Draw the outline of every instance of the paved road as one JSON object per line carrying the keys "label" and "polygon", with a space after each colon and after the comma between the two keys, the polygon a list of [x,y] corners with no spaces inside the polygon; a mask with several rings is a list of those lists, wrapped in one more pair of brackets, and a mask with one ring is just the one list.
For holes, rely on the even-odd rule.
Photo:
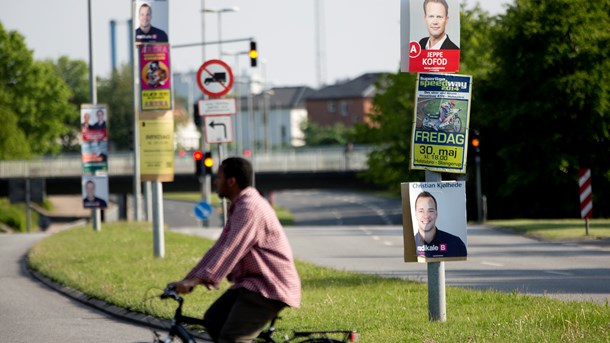
{"label": "paved road", "polygon": [[0,336],[2,342],[20,343],[33,342],[64,342],[71,343],[94,342],[114,342],[118,343],[152,341],[152,335],[150,330],[136,325],[122,323],[102,313],[58,293],[39,282],[32,279],[23,267],[22,260],[27,250],[42,238],[45,234],[20,234],[8,235],[0,235],[0,288],[2,292],[0,299]]}
{"label": "paved road", "polygon": [[[592,301],[601,303],[610,302],[610,247],[606,246],[543,242],[484,226],[468,226],[469,257],[467,261],[445,262],[446,278],[447,285],[484,289],[493,289],[505,292],[515,291],[535,295],[543,295],[564,300]],[[402,226],[293,226],[285,228],[296,257],[315,264],[345,270],[427,282],[427,265],[423,263],[404,263]],[[215,239],[219,235],[219,229],[190,229],[185,228],[176,230]]]}

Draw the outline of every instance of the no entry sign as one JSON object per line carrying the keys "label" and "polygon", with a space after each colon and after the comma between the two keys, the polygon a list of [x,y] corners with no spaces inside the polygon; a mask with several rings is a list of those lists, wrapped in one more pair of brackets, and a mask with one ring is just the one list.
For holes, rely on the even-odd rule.
{"label": "no entry sign", "polygon": [[197,73],[197,82],[199,87],[203,93],[211,97],[219,97],[225,95],[231,90],[234,80],[231,68],[224,62],[220,60],[209,60],[202,64]]}

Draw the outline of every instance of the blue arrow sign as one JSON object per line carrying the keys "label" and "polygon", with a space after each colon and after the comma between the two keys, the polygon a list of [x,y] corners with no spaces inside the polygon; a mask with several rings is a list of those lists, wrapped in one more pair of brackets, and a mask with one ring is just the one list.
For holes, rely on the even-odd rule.
{"label": "blue arrow sign", "polygon": [[197,203],[194,208],[194,213],[196,217],[202,220],[208,219],[213,212],[213,208],[212,207],[209,203],[202,201],[198,203]]}

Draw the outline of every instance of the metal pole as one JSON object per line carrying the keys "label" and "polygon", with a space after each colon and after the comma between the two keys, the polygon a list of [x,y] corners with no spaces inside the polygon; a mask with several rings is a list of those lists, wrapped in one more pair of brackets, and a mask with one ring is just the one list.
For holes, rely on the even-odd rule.
{"label": "metal pole", "polygon": [[[222,198],[223,218],[223,228],[226,224],[228,219],[227,216],[227,202],[226,198]],[[219,161],[219,165],[224,159],[225,152],[224,149],[224,145],[219,143],[218,147]]]}
{"label": "metal pole", "polygon": [[25,182],[25,196],[26,216],[26,226],[27,232],[31,232],[31,214],[30,203],[31,201],[30,196],[31,188],[30,179],[26,177]]}
{"label": "metal pole", "polygon": [[218,42],[219,54],[219,59],[222,59],[222,43],[221,26],[222,28],[221,21],[221,14],[222,12],[220,10],[217,12],[218,16],[218,37],[219,44]]}
{"label": "metal pole", "polygon": [[[88,2],[88,25],[89,47],[89,81],[90,99],[93,104],[97,104],[97,97],[96,82],[94,68],[93,35],[93,28],[92,4],[90,0]],[[98,208],[91,210],[91,215],[93,227],[95,231],[100,231],[101,227],[101,210]]]}
{"label": "metal pole", "polygon": [[[134,162],[133,169],[134,167],[133,184],[134,219],[137,221],[142,221],[141,190],[139,144],[139,129],[138,116],[140,105],[139,93],[140,83],[138,71],[139,67],[138,54],[138,49],[134,48],[132,56],[132,68],[134,84],[133,93],[134,101],[133,146]],[[132,19],[135,14],[135,6],[132,6]],[[134,39],[132,45],[136,44]]]}
{"label": "metal pole", "polygon": [[[431,262],[427,263],[428,285],[428,312],[430,321],[435,321],[446,322],[446,307],[445,284],[445,269],[444,262]],[[426,170],[425,173],[425,182],[441,182],[442,180],[440,173],[433,172]]]}
{"label": "metal pole", "polygon": [[476,173],[476,182],[477,204],[477,209],[478,223],[482,223],[484,221],[483,218],[483,204],[482,200],[481,177],[481,168],[480,170],[481,159],[478,153],[475,157]]}
{"label": "metal pole", "polygon": [[164,239],[164,224],[162,194],[162,182],[156,181],[152,183],[152,191],[154,200],[153,203],[153,238],[154,256],[157,257],[163,258],[165,254]]}

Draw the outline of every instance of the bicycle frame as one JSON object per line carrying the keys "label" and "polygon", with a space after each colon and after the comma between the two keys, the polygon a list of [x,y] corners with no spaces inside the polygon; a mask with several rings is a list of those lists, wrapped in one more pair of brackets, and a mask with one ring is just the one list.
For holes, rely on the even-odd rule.
{"label": "bicycle frame", "polygon": [[[205,328],[204,320],[197,318],[182,315],[182,308],[184,300],[174,289],[166,288],[161,296],[161,299],[171,298],[178,302],[178,306],[172,319],[168,336],[164,338],[159,337],[159,333],[155,332],[156,338],[155,342],[163,343],[168,342],[172,342],[173,337],[177,337],[186,343],[196,343],[195,338],[191,332],[182,324],[203,326]],[[289,342],[301,338],[305,338],[300,342],[356,342],[358,339],[358,335],[355,331],[347,330],[333,330],[329,331],[293,331],[291,337],[287,337],[280,342]],[[275,326],[276,320],[281,318],[276,316],[265,330],[263,330],[255,340],[256,342],[273,343],[280,343],[271,336],[276,332]],[[341,341],[333,339],[328,336],[334,334],[343,336]],[[212,342],[211,338],[200,336],[196,337],[205,341]]]}

